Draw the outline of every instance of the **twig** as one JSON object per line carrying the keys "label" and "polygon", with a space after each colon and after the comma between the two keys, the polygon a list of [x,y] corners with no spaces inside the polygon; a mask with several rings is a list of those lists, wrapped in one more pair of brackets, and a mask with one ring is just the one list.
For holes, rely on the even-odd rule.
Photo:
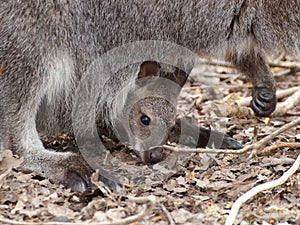
{"label": "twig", "polygon": [[91,222],[93,223],[83,222],[76,223],[68,222],[21,222],[8,219],[4,218],[0,218],[0,222],[3,223],[17,225],[80,225],[122,225],[136,222],[141,220],[152,211],[153,208],[156,203],[156,199],[155,196],[148,196],[146,197],[128,197],[128,201],[134,202],[138,204],[145,204],[146,206],[145,208],[138,213],[132,216],[130,216],[126,218],[113,221],[105,222]]}
{"label": "twig", "polygon": [[275,111],[272,115],[273,116],[277,116],[286,114],[287,112],[288,111],[296,106],[300,103],[300,87],[297,87],[297,89],[295,93],[284,101],[285,102],[279,103],[278,102],[277,107]]}
{"label": "twig", "polygon": [[0,76],[4,75],[6,70],[7,62],[6,61],[2,61],[0,69]]}
{"label": "twig", "polygon": [[113,201],[115,200],[115,196],[116,196],[103,182],[99,181],[100,173],[99,169],[97,169],[95,173],[93,173],[91,177],[91,181],[104,195],[105,196],[109,198],[109,199]]}
{"label": "twig", "polygon": [[269,61],[269,65],[272,67],[290,68],[292,69],[295,68],[300,68],[300,63],[298,62],[285,61],[281,61],[275,62]]}
{"label": "twig", "polygon": [[201,64],[199,65],[204,64],[213,65],[218,66],[229,67],[233,67],[235,66],[230,63],[222,60],[221,60],[210,58],[209,59],[205,58],[199,58],[199,61],[197,63]]}
{"label": "twig", "polygon": [[285,183],[289,177],[295,173],[298,169],[300,165],[300,154],[299,154],[296,160],[290,169],[286,172],[279,178],[275,180],[259,185],[253,188],[244,194],[236,200],[232,207],[228,217],[227,217],[225,225],[231,225],[233,224],[235,220],[241,205],[257,194],[263,191],[276,187]]}
{"label": "twig", "polygon": [[289,123],[284,125],[277,130],[265,137],[259,141],[250,145],[246,146],[243,148],[238,150],[218,149],[212,149],[198,148],[194,149],[188,148],[180,148],[176,146],[162,145],[164,146],[157,146],[150,148],[150,149],[159,147],[168,150],[181,153],[188,153],[186,154],[194,153],[216,153],[237,154],[241,154],[250,151],[254,149],[258,149],[260,148],[274,138],[285,131],[299,124],[300,124],[300,118],[297,118],[297,119]]}
{"label": "twig", "polygon": [[291,116],[300,117],[300,112],[296,113],[298,112],[292,113],[294,112],[288,112],[287,111],[286,116]]}
{"label": "twig", "polygon": [[275,77],[279,77],[291,74],[295,73],[294,72],[294,70],[292,69],[286,69],[279,71],[275,73],[273,73],[274,78]]}
{"label": "twig", "polygon": [[286,69],[282,71],[277,72],[273,74],[274,76],[275,77],[279,77],[291,74],[293,74],[299,71],[298,67],[297,69]]}
{"label": "twig", "polygon": [[199,69],[196,67],[192,70],[191,75],[195,74],[196,75],[201,74],[201,76],[210,77],[229,78],[232,78],[237,77],[241,74],[228,74],[218,73],[206,72],[201,69]]}
{"label": "twig", "polygon": [[2,185],[2,181],[12,170],[12,168],[8,168],[10,169],[7,169],[4,173],[0,174],[0,188]]}
{"label": "twig", "polygon": [[[281,99],[283,98],[291,95],[298,91],[300,88],[300,87],[293,87],[291,88],[277,91],[276,94],[277,99]],[[252,99],[252,97],[248,97],[238,100],[234,101],[240,106],[250,106],[250,102]]]}
{"label": "twig", "polygon": [[[229,67],[233,67],[235,66],[230,63],[225,61],[212,58],[206,59],[208,58],[200,58],[198,62],[201,64],[205,64],[218,66]],[[282,61],[274,62],[270,61],[268,62],[271,67],[278,67],[292,69],[296,68],[300,68],[300,63],[298,62]]]}
{"label": "twig", "polygon": [[169,223],[169,225],[175,225],[175,223],[172,217],[168,211],[162,203],[161,205],[160,205],[163,211],[166,215],[168,219]]}
{"label": "twig", "polygon": [[283,142],[281,143],[277,143],[271,146],[269,146],[258,152],[258,154],[265,154],[279,148],[285,147],[294,148],[300,148],[300,143],[289,143]]}

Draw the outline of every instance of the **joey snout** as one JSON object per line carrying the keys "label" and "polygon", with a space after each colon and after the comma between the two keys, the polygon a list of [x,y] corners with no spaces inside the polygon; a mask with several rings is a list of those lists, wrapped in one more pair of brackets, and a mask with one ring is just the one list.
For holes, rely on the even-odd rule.
{"label": "joey snout", "polygon": [[159,148],[153,148],[155,149],[150,149],[142,152],[138,152],[138,153],[140,157],[143,162],[143,163],[148,164],[154,164],[159,162],[163,160],[164,156],[163,153],[163,149]]}

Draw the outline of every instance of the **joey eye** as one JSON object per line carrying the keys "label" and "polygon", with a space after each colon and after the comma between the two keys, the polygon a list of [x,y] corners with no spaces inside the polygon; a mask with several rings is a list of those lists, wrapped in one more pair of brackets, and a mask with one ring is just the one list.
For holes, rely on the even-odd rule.
{"label": "joey eye", "polygon": [[151,121],[151,120],[148,116],[144,115],[143,114],[140,118],[141,123],[146,126],[149,126]]}

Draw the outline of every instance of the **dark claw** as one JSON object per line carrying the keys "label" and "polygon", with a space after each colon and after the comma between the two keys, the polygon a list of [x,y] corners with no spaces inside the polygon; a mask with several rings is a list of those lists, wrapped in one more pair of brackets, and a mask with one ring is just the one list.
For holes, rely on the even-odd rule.
{"label": "dark claw", "polygon": [[123,186],[118,179],[107,172],[101,169],[99,169],[99,181],[102,181],[105,185],[116,193],[118,194],[122,193]]}
{"label": "dark claw", "polygon": [[276,97],[275,92],[274,90],[270,88],[260,87],[256,87],[253,89],[252,98],[253,96],[251,103],[250,102],[251,107],[257,116],[268,116],[275,110],[276,106]]}
{"label": "dark claw", "polygon": [[[91,173],[85,174],[85,179],[81,177],[78,173],[74,172],[69,172],[67,177],[65,181],[64,180],[64,185],[68,187],[72,190],[76,192],[81,193],[85,192],[90,186],[91,188],[91,182],[90,178],[92,173],[91,169]],[[99,176],[98,180],[103,182],[105,185],[116,193],[121,193],[123,186],[118,180],[118,179],[112,176],[105,171],[104,170],[100,170],[99,172]]]}
{"label": "dark claw", "polygon": [[70,172],[67,177],[67,178],[64,183],[65,186],[71,188],[71,190],[76,191],[74,192],[82,193],[90,186],[85,180],[80,177],[80,175],[74,172]]}

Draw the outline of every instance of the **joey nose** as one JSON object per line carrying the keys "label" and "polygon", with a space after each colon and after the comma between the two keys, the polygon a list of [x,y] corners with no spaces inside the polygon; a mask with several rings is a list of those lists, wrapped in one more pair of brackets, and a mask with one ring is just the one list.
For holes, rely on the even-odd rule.
{"label": "joey nose", "polygon": [[157,148],[155,149],[150,151],[150,155],[149,156],[151,163],[156,163],[162,160],[163,156],[163,152],[161,148]]}
{"label": "joey nose", "polygon": [[163,150],[160,148],[156,148],[154,149],[153,149],[143,152],[143,156],[142,158],[143,162],[149,164],[153,164],[158,162],[162,160],[163,158]]}

